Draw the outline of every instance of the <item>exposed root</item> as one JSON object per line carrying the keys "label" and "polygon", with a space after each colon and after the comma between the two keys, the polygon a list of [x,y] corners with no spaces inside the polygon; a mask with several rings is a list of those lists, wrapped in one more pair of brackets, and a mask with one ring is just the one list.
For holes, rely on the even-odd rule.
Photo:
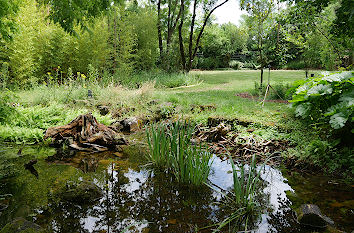
{"label": "exposed root", "polygon": [[123,136],[122,136],[116,132],[111,128],[103,124],[99,123],[94,116],[90,113],[88,114],[79,116],[68,124],[67,125],[48,128],[45,133],[44,140],[48,138],[52,138],[54,145],[60,145],[66,142],[72,148],[83,151],[105,151],[110,149],[115,151],[121,145],[126,145],[127,143]]}

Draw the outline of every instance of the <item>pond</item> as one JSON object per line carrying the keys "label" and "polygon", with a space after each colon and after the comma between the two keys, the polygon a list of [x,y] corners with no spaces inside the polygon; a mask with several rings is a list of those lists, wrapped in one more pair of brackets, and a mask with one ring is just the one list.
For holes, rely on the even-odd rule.
{"label": "pond", "polygon": [[[15,173],[13,177],[1,179],[0,220],[0,229],[17,217],[22,217],[35,223],[50,232],[210,232],[214,230],[213,224],[219,223],[230,214],[228,207],[220,204],[223,199],[222,193],[231,188],[233,180],[230,163],[215,156],[209,179],[210,187],[206,186],[198,189],[192,189],[175,183],[173,177],[163,172],[154,171],[147,165],[144,158],[145,148],[138,145],[125,147],[122,153],[105,152],[92,154],[79,152],[55,150],[51,148],[34,146],[18,146],[3,144],[0,148],[0,158],[3,162],[2,167],[6,166],[5,160],[11,159]],[[268,166],[260,167],[263,184],[259,189],[258,197],[263,210],[260,216],[251,224],[255,232],[307,232],[296,222],[293,209],[297,208],[302,204],[309,203],[318,205],[323,213],[335,222],[335,229],[351,232],[354,228],[353,198],[354,194],[353,186],[343,184],[328,177],[288,171]],[[84,180],[92,182],[102,190],[102,195],[91,202],[71,202],[64,200],[61,191],[69,184]],[[38,160],[33,166],[34,170],[26,169],[23,165],[34,159]]]}

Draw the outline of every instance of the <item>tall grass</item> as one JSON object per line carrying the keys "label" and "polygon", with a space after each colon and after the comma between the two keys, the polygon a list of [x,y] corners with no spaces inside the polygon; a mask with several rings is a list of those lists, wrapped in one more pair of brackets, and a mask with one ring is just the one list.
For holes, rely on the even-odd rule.
{"label": "tall grass", "polygon": [[232,192],[227,193],[223,193],[225,200],[222,204],[230,208],[230,206],[233,210],[233,213],[227,218],[222,221],[214,232],[217,232],[223,228],[227,226],[233,228],[232,232],[243,229],[244,231],[248,230],[249,224],[252,219],[256,216],[258,216],[257,211],[260,205],[256,198],[258,193],[258,189],[261,184],[261,178],[260,176],[261,172],[257,170],[256,158],[254,154],[252,158],[251,164],[248,165],[248,170],[245,165],[246,164],[241,164],[238,169],[230,156],[229,160],[232,166],[233,180]]}
{"label": "tall grass", "polygon": [[160,124],[158,125],[154,125],[149,129],[147,131],[147,136],[150,153],[147,158],[156,166],[162,168],[167,168],[175,177],[177,182],[197,186],[202,185],[207,179],[210,172],[210,168],[212,163],[211,158],[211,153],[209,152],[200,145],[192,145],[190,140],[193,134],[193,127],[187,124],[178,121],[169,125]]}

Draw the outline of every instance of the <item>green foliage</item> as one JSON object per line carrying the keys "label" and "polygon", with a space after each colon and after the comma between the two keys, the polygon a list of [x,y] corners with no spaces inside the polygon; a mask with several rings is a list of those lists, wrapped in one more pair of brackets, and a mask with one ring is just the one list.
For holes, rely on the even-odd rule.
{"label": "green foliage", "polygon": [[200,82],[196,75],[187,75],[183,73],[168,73],[161,71],[141,71],[143,72],[138,72],[129,76],[125,75],[119,74],[114,75],[113,78],[114,82],[119,83],[124,86],[134,88],[139,87],[143,85],[143,83],[151,82],[155,82],[155,87],[163,87],[172,88],[182,86],[186,86],[196,84]]}
{"label": "green foliage", "polygon": [[[86,109],[72,109],[68,110],[64,105],[59,104],[55,102],[48,103],[45,107],[38,105],[31,107],[24,107],[22,106],[16,107],[16,117],[9,118],[0,125],[0,138],[5,141],[34,143],[35,142],[40,142],[43,140],[43,136],[46,129],[50,127],[67,124],[81,114],[85,114],[90,111]],[[94,115],[100,123],[109,125],[112,121],[110,115],[102,116],[98,112],[93,112]]]}
{"label": "green foliage", "polygon": [[4,0],[0,0],[0,41],[2,37],[6,40],[12,39],[11,38],[11,33],[15,31],[15,24],[9,17],[16,13],[18,9],[18,3],[15,1]]}
{"label": "green foliage", "polygon": [[230,156],[229,160],[232,166],[233,178],[233,182],[232,191],[228,194],[223,193],[226,199],[223,204],[227,206],[233,210],[233,213],[227,218],[218,224],[218,228],[213,232],[218,232],[226,226],[230,226],[233,232],[242,228],[246,231],[248,228],[248,224],[250,220],[255,214],[259,210],[260,204],[256,199],[261,183],[261,172],[257,169],[256,158],[253,154],[251,164],[246,167],[245,163],[237,167],[234,163],[232,158]]}
{"label": "green foliage", "polygon": [[[295,90],[291,88],[290,84],[286,83],[278,83],[272,85],[272,88],[269,88],[267,95],[267,99],[276,100],[280,99],[285,100],[290,100],[294,91]],[[266,86],[263,85],[262,88],[258,82],[255,82],[254,84],[254,88],[251,92],[250,90],[251,95],[262,97],[266,96],[265,95],[266,90]]]}
{"label": "green foliage", "polygon": [[174,175],[177,182],[197,186],[202,185],[208,177],[210,170],[211,162],[211,155],[207,150],[202,148],[202,146],[192,145],[191,140],[194,128],[185,123],[177,122],[170,125],[154,125],[149,129],[147,129],[147,137],[150,150],[148,157],[149,160],[158,167],[169,169]]}
{"label": "green foliage", "polygon": [[205,69],[227,68],[228,67],[235,68],[230,66],[231,58],[235,53],[242,53],[246,48],[246,42],[248,35],[245,30],[230,23],[221,25],[213,24],[206,27],[205,31],[201,40],[200,51],[203,55],[197,59],[196,68]]}
{"label": "green foliage", "polygon": [[0,93],[0,123],[6,122],[6,120],[7,120],[15,114],[15,108],[11,105],[11,101],[15,100],[14,99],[14,94],[10,91],[4,90],[3,88]]}
{"label": "green foliage", "polygon": [[338,129],[350,126],[353,121],[354,99],[353,72],[346,72],[328,73],[328,72],[320,76],[308,79],[305,83],[298,87],[295,94],[290,102],[292,102],[295,109],[296,116],[311,120],[313,122],[318,123],[325,126],[328,122],[333,129]]}
{"label": "green foliage", "polygon": [[71,1],[65,0],[39,0],[37,1],[43,4],[47,4],[46,6],[50,11],[50,18],[55,22],[60,24],[62,28],[66,31],[70,33],[75,33],[75,25],[79,24],[83,27],[85,27],[87,22],[87,18],[98,16],[100,15],[102,11],[106,11],[111,5],[112,1],[108,0],[92,0],[88,1],[76,0]]}
{"label": "green foliage", "polygon": [[239,69],[243,68],[244,63],[243,65],[243,63],[239,61],[231,60],[229,63],[229,67],[236,70],[241,70]]}

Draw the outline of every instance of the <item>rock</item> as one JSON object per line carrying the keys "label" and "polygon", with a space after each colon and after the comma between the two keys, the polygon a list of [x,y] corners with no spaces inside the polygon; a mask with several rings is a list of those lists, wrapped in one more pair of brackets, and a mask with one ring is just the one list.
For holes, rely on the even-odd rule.
{"label": "rock", "polygon": [[322,214],[318,206],[317,205],[309,204],[305,204],[300,207],[300,213],[298,219],[301,225],[308,226],[316,228],[326,228],[328,224],[329,225],[333,225],[334,223],[331,219],[326,216]]}
{"label": "rock", "polygon": [[82,204],[91,203],[97,200],[102,197],[103,193],[100,187],[99,187],[95,184],[93,182],[87,181],[83,181],[79,183],[67,183],[67,184],[63,191],[59,194],[61,198],[62,199],[70,202]]}
{"label": "rock", "polygon": [[13,232],[20,233],[44,233],[45,231],[42,227],[32,222],[28,221],[23,218],[17,218],[12,221],[12,222],[5,225],[0,231],[0,233],[15,233]]}
{"label": "rock", "polygon": [[142,124],[142,120],[135,117],[130,117],[132,118],[127,118],[123,120],[120,122],[122,126],[123,126],[122,131],[127,132],[133,132],[138,131],[141,127],[143,123]]}
{"label": "rock", "polygon": [[102,106],[100,105],[97,107],[100,112],[101,115],[104,116],[108,114],[109,112],[109,108],[106,106]]}

